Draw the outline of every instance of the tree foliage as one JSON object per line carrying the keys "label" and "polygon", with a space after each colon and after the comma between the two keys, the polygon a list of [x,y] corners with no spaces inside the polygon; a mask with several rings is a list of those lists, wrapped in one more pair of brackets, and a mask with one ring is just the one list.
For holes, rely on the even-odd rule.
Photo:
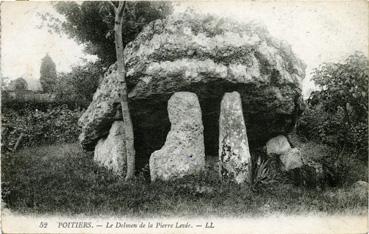
{"label": "tree foliage", "polygon": [[47,93],[51,93],[54,91],[57,78],[56,66],[51,57],[47,54],[42,60],[41,62],[40,73],[40,81],[43,91]]}
{"label": "tree foliage", "polygon": [[9,85],[9,89],[14,90],[27,90],[28,88],[28,84],[26,80],[24,78],[20,77],[16,79],[11,81]]}
{"label": "tree foliage", "polygon": [[347,58],[343,63],[327,63],[314,70],[312,79],[320,89],[320,91],[313,92],[308,99],[308,107],[299,121],[297,128],[298,132],[310,139],[316,140],[343,149],[348,148],[360,154],[363,158],[367,158],[368,146],[368,73],[368,60],[362,53],[355,53]]}
{"label": "tree foliage", "polygon": [[326,111],[333,113],[337,112],[338,108],[342,108],[345,112],[345,117],[348,118],[347,121],[359,121],[367,118],[368,104],[368,60],[362,53],[356,53],[347,58],[344,63],[335,63],[325,64],[314,70],[314,73],[312,79],[321,89],[321,91],[312,94],[311,98],[316,100],[319,99]]}
{"label": "tree foliage", "polygon": [[57,82],[54,93],[55,93],[58,100],[71,101],[77,102],[81,104],[87,104],[91,102],[93,95],[96,90],[103,73],[103,67],[100,61],[94,63],[90,62],[85,65],[81,66],[77,66],[73,67],[71,72],[67,73],[60,73],[58,77]]}
{"label": "tree foliage", "polygon": [[[57,2],[54,6],[58,13],[64,16],[66,21],[62,22],[61,30],[73,38],[86,45],[86,51],[91,54],[96,55],[102,60],[104,64],[109,65],[116,61],[116,57],[114,41],[114,10],[109,6],[107,2],[86,1],[81,4],[74,2]],[[124,22],[122,30],[123,34],[123,40],[124,46],[134,39],[145,25],[154,20],[163,18],[169,14],[172,10],[171,2],[154,2],[141,1],[137,2],[127,2],[126,11],[124,15]]]}

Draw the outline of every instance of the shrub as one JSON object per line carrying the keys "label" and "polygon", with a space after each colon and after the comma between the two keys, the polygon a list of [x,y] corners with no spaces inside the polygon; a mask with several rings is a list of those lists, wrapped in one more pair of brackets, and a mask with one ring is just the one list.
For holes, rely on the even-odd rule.
{"label": "shrub", "polygon": [[19,136],[23,134],[21,145],[24,146],[32,146],[44,144],[50,144],[59,142],[75,142],[78,138],[80,131],[77,123],[79,118],[83,111],[79,109],[70,109],[67,105],[55,106],[50,105],[44,110],[35,108],[35,106],[25,106],[21,109],[15,109],[9,108],[3,109],[3,114],[2,123],[7,129],[7,131],[3,132],[2,139],[3,150],[11,148],[14,146]]}
{"label": "shrub", "polygon": [[353,156],[362,160],[366,160],[368,152],[368,126],[367,122],[357,122],[345,123],[342,109],[339,107],[337,112],[332,114],[328,113],[318,106],[309,106],[305,111],[298,121],[296,127],[297,133],[301,136],[318,143],[328,145],[340,149],[345,146],[345,150],[349,150],[354,153]]}
{"label": "shrub", "polygon": [[332,186],[339,186],[350,185],[359,180],[366,180],[368,174],[367,169],[367,165],[355,157],[355,153],[326,145],[313,142],[308,142],[299,146],[300,148],[301,155],[304,160],[305,164],[310,165],[314,167],[314,164],[317,163],[322,166],[323,172],[324,181],[320,181],[322,182],[321,186],[327,185]]}
{"label": "shrub", "polygon": [[58,77],[53,94],[54,93],[59,100],[63,100],[73,102],[78,101],[79,103],[83,103],[87,106],[92,100],[93,95],[96,90],[104,72],[104,69],[100,61],[98,61],[93,63],[91,62],[83,66],[79,66],[73,67],[71,72],[67,73],[62,73],[58,74]]}
{"label": "shrub", "polygon": [[368,89],[368,60],[362,53],[355,53],[347,58],[344,63],[331,63],[325,64],[314,70],[312,79],[321,91],[316,91],[311,94],[308,100],[308,107],[297,124],[297,130],[298,134],[315,141],[330,145],[334,147],[348,149],[355,153],[356,157],[363,159],[367,159],[368,151]]}

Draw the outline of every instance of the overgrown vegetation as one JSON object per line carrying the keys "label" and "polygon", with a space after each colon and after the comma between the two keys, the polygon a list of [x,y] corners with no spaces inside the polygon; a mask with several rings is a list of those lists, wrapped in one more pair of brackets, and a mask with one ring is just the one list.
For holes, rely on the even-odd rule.
{"label": "overgrown vegetation", "polygon": [[352,152],[354,156],[366,161],[368,156],[368,87],[369,73],[368,60],[362,53],[357,53],[348,57],[344,63],[334,63],[324,64],[314,71],[313,80],[321,90],[312,93],[308,100],[308,106],[297,124],[297,130],[298,134],[305,137],[309,140],[329,145],[338,149],[343,152]]}
{"label": "overgrown vegetation", "polygon": [[87,107],[90,103],[97,88],[103,76],[104,68],[100,60],[95,62],[90,62],[82,66],[77,66],[73,67],[71,72],[67,73],[59,73],[57,81],[54,88],[54,94],[56,95],[56,99],[60,100],[64,100],[70,102],[77,102],[82,104]]}
{"label": "overgrown vegetation", "polygon": [[[176,215],[185,216],[200,215],[233,216],[255,216],[262,215],[272,212],[295,214],[310,212],[321,212],[329,214],[345,213],[356,214],[365,214],[367,209],[367,197],[353,191],[351,186],[346,186],[342,188],[329,188],[323,192],[281,183],[271,183],[264,186],[260,189],[252,190],[246,185],[238,185],[231,182],[224,183],[220,181],[216,169],[207,167],[205,172],[197,176],[192,176],[170,182],[164,182],[158,181],[153,183],[145,176],[145,172],[141,172],[131,181],[127,182],[122,178],[115,176],[109,171],[94,164],[92,158],[92,154],[82,152],[77,144],[60,145],[36,147],[22,150],[14,154],[7,153],[2,155],[2,196],[6,207],[19,212],[28,213],[51,213],[99,215],[103,214],[135,216],[171,216]],[[358,164],[355,169],[348,172],[354,181],[365,179],[366,165]]]}
{"label": "overgrown vegetation", "polygon": [[321,189],[329,187],[342,187],[349,186],[353,184],[358,180],[367,181],[368,172],[366,163],[361,160],[357,158],[354,152],[347,151],[343,151],[339,149],[324,144],[318,143],[311,141],[307,141],[309,142],[302,143],[298,146],[300,149],[301,155],[304,160],[306,164],[310,164],[314,169],[314,166],[319,168],[323,170],[321,176],[321,181],[319,181]]}
{"label": "overgrown vegetation", "polygon": [[13,148],[20,136],[23,135],[20,144],[23,147],[30,147],[45,144],[49,144],[71,142],[76,142],[80,133],[78,125],[78,119],[84,111],[80,108],[72,108],[65,104],[61,105],[57,103],[53,105],[49,104],[44,105],[35,103],[30,103],[26,104],[22,103],[7,103],[7,105],[2,107],[2,149],[2,153]]}

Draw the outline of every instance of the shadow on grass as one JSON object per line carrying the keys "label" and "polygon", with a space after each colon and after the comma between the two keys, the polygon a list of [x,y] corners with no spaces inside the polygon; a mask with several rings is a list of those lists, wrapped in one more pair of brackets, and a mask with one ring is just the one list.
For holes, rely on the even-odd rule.
{"label": "shadow on grass", "polygon": [[221,182],[218,178],[216,171],[208,169],[200,175],[187,177],[171,182],[159,182],[152,183],[146,179],[142,172],[133,180],[126,183],[123,178],[115,176],[107,170],[97,166],[92,162],[92,153],[84,153],[76,143],[25,149],[13,154],[2,154],[2,197],[6,207],[14,211],[22,213],[49,213],[98,215],[157,216],[165,217],[172,216],[197,216],[203,215],[226,216],[259,216],[272,213],[300,214],[310,212],[321,212],[329,214],[339,213],[364,214],[367,209],[367,198],[350,192],[350,188],[336,188],[321,192],[301,188],[286,184],[271,184],[255,192],[250,190],[247,186]]}

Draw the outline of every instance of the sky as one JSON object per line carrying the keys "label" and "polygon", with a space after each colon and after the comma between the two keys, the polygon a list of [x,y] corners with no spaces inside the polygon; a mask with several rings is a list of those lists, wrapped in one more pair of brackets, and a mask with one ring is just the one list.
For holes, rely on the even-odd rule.
{"label": "sky", "polygon": [[84,59],[93,59],[92,56],[83,53],[83,46],[70,39],[65,35],[59,35],[54,33],[50,33],[46,27],[40,29],[41,21],[38,13],[44,13],[48,12],[54,15],[58,14],[48,2],[25,2],[3,2],[1,8],[1,70],[3,76],[15,79],[19,77],[23,77],[28,81],[30,88],[35,89],[40,88],[39,82],[41,59],[48,53],[56,64],[57,72],[66,72],[70,71],[73,65],[83,64]]}
{"label": "sky", "polygon": [[[355,51],[360,51],[367,55],[368,51],[368,3],[364,0],[340,1],[291,1],[193,1],[177,2],[174,6],[176,12],[181,12],[189,7],[201,13],[207,13],[234,18],[240,22],[257,21],[263,23],[274,37],[288,42],[298,57],[302,59],[307,66],[307,75],[303,82],[303,92],[305,96],[315,87],[310,79],[312,70],[325,62],[339,62]],[[48,12],[55,15],[56,13],[48,2],[25,2],[4,2],[1,7],[1,69],[2,75],[12,78],[23,77],[32,83],[37,84],[41,59],[47,52],[53,59],[59,72],[68,72],[73,65],[83,64],[84,59],[93,59],[93,57],[83,53],[83,45],[79,45],[71,39],[51,33],[45,28],[36,28],[40,23],[40,19],[37,13]]]}

